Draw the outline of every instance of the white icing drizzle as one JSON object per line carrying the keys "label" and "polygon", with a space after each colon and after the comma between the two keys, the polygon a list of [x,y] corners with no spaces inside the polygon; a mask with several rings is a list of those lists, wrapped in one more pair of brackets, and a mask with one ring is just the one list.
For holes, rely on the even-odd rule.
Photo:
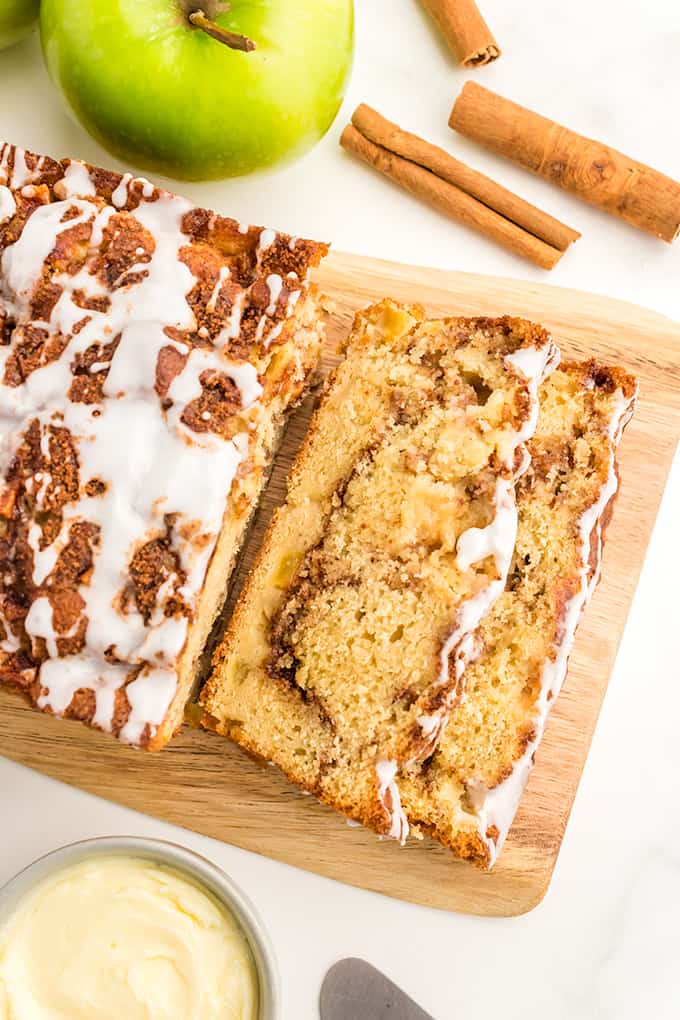
{"label": "white icing drizzle", "polygon": [[[202,372],[215,368],[215,358],[214,351],[203,349],[193,349],[184,370],[175,377],[168,391],[168,396],[178,405],[186,406],[201,395],[202,389],[200,378]],[[237,363],[221,359],[220,370],[234,382],[241,393],[242,406],[245,411],[258,400],[264,391],[258,380],[256,367],[249,363]]]}
{"label": "white icing drizzle", "polygon": [[376,764],[376,774],[378,785],[378,797],[390,818],[390,827],[387,835],[391,838],[397,839],[403,845],[407,838],[409,831],[409,824],[401,805],[399,789],[396,782],[397,766],[396,761],[389,759],[379,759]]}
{"label": "white icing drizzle", "polygon": [[95,669],[91,657],[84,654],[77,654],[64,659],[54,658],[46,660],[41,667],[40,679],[46,691],[38,700],[39,707],[43,708],[49,706],[55,714],[59,715],[66,711],[76,691],[86,688],[94,690],[96,701],[95,714],[92,721],[103,729],[109,729],[114,707],[115,692],[123,684],[129,668],[121,665],[98,662]]}
{"label": "white icing drizzle", "polygon": [[531,398],[531,413],[519,434],[519,442],[524,442],[534,434],[537,423],[539,410],[538,389],[542,382],[558,367],[560,359],[560,350],[550,337],[547,346],[539,347],[529,346],[521,347],[513,353],[504,357],[504,365],[524,379],[528,385]]}
{"label": "white icing drizzle", "polygon": [[[301,295],[301,292],[298,288],[297,290],[291,291],[288,298],[288,302],[286,310],[286,315],[289,316],[291,315]],[[289,277],[292,275],[288,273]]]}
{"label": "white icing drizzle", "polygon": [[266,282],[270,295],[270,301],[266,311],[267,315],[271,316],[275,315],[277,303],[283,287],[283,281],[280,275],[276,274],[271,274],[266,277]]}
{"label": "white icing drizzle", "polygon": [[138,743],[147,724],[155,729],[162,723],[170,703],[175,693],[176,679],[167,669],[157,668],[144,671],[126,687],[126,694],[131,707],[131,712],[120,734],[120,739],[130,743]]}
{"label": "white icing drizzle", "polygon": [[[283,322],[284,321],[280,322],[270,330],[264,342],[265,347],[268,348],[271,344],[280,334],[283,328]],[[263,318],[262,322],[266,321]]]}
{"label": "white icing drizzle", "polygon": [[0,648],[4,652],[10,654],[18,651],[21,647],[21,640],[6,626],[6,635],[0,642]]}
{"label": "white icing drizzle", "polygon": [[[615,462],[616,447],[623,429],[634,412],[636,393],[629,399],[619,390],[616,395],[617,400],[608,429],[610,441],[608,476],[595,501],[582,514],[579,522],[580,552],[580,588],[565,606],[560,624],[561,642],[554,647],[555,657],[544,664],[541,676],[540,692],[535,705],[534,737],[514,766],[509,776],[491,789],[477,778],[467,779],[465,786],[477,817],[479,835],[489,850],[489,868],[495,863],[513,821],[533,765],[535,753],[542,737],[550,710],[563,684],[578,624],[584,609],[593,593],[600,576],[602,548],[602,515],[619,488]],[[596,536],[596,563],[591,575],[592,536]],[[495,840],[487,835],[487,830],[496,827],[499,835]]]}
{"label": "white icing drizzle", "polygon": [[[525,450],[522,443],[534,433],[538,418],[538,387],[559,362],[559,350],[549,337],[543,346],[521,348],[504,358],[504,365],[520,378],[526,386],[530,401],[529,413],[522,427],[514,433],[505,465],[506,474],[497,477],[494,495],[492,519],[485,528],[470,528],[459,536],[457,544],[457,566],[463,572],[492,555],[498,577],[488,579],[476,594],[463,600],[458,607],[453,631],[442,644],[439,655],[439,673],[434,686],[440,688],[450,683],[450,674],[453,667],[455,680],[437,711],[418,717],[423,739],[417,753],[407,764],[422,760],[433,752],[445,728],[451,709],[460,696],[460,689],[465,669],[477,646],[476,631],[488,611],[504,590],[515,547],[517,524],[513,466],[517,449]],[[390,835],[404,831],[399,815],[401,811],[396,771],[387,784],[380,782],[382,804],[389,810],[390,802],[397,805],[392,817]],[[384,764],[382,778],[388,774]]]}
{"label": "white icing drizzle", "polygon": [[144,199],[149,199],[153,196],[155,189],[153,184],[143,177],[135,177],[127,171],[112,194],[111,199],[112,204],[120,209],[126,206],[128,200],[131,185],[137,185]]}
{"label": "white icing drizzle", "polygon": [[8,143],[4,143],[0,145],[0,183],[5,184],[9,184],[9,162],[8,162],[10,147]]}
{"label": "white icing drizzle", "polygon": [[[0,144],[0,183],[4,183],[16,190],[20,190],[38,180],[44,167],[45,157],[39,157],[33,170],[29,169],[25,154],[22,150],[8,144],[9,143]],[[13,170],[10,166],[10,159],[13,155]]]}
{"label": "white icing drizzle", "polygon": [[[523,346],[514,352],[505,356],[504,361],[506,365],[510,365],[517,370],[528,380],[542,380],[545,372],[552,360],[552,356],[546,357],[545,347]],[[551,367],[556,367],[556,364]]]}
{"label": "white icing drizzle", "polygon": [[[38,207],[27,221],[18,240],[4,250],[0,267],[0,307],[21,325],[31,322],[31,295],[60,233],[84,223],[91,227],[88,261],[75,275],[55,274],[52,281],[63,289],[47,321],[33,324],[68,339],[61,357],[31,372],[21,386],[0,385],[1,468],[7,469],[31,420],[41,426],[41,446],[47,463],[35,481],[38,505],[49,485],[50,426],[67,428],[76,445],[81,489],[92,478],[106,482],[105,492],[64,505],[61,531],[50,545],[41,550],[42,531],[31,522],[28,539],[34,555],[34,583],[45,584],[69,538],[69,528],[77,521],[92,522],[100,531],[90,578],[79,589],[87,622],[86,646],[77,654],[58,658],[57,635],[48,598],[35,598],[25,623],[29,635],[44,639],[50,658],[40,666],[41,695],[37,704],[63,714],[77,689],[93,689],[96,698],[95,725],[111,729],[116,691],[124,682],[131,711],[120,738],[134,743],[161,724],[175,692],[177,663],[187,637],[187,617],[165,616],[163,608],[179,580],[171,577],[161,588],[151,620],[147,624],[131,599],[121,604],[131,557],[143,542],[166,535],[165,515],[176,515],[171,541],[186,579],[177,592],[193,611],[222,523],[226,497],[249,448],[249,436],[260,418],[262,389],[255,364],[227,360],[222,347],[239,335],[245,293],[238,293],[230,319],[211,348],[194,348],[170,338],[164,329],[194,330],[197,322],[186,298],[196,279],[177,254],[190,240],[180,229],[184,214],[193,207],[183,199],[160,192],[142,178],[137,179],[144,199],[131,215],[149,231],[155,242],[154,252],[128,271],[142,274],[140,282],[126,284],[123,277],[111,291],[91,273],[92,261],[115,209],[88,200],[95,190],[86,166],[76,161],[68,165],[60,190],[65,199]],[[246,430],[228,441],[210,432],[196,433],[181,420],[186,405],[202,394],[200,375],[208,369],[228,375],[240,390]],[[65,398],[73,379],[71,368],[76,356],[96,343],[105,344],[120,337],[110,364],[103,360],[90,367],[91,374],[108,367],[100,404],[75,403]],[[167,392],[173,405],[162,411],[155,388],[159,351],[169,347],[188,357]],[[107,296],[111,304],[105,312],[77,307],[72,297],[77,289],[90,298]],[[12,185],[21,187],[30,177],[22,151],[16,149]],[[125,174],[111,199],[119,209],[127,203],[132,174]],[[12,210],[13,194],[2,186],[0,211]],[[267,278],[273,304],[280,294],[281,277]],[[0,380],[14,346],[0,347]],[[259,252],[271,245],[277,234],[262,230]],[[210,300],[213,304],[230,271],[224,268]],[[0,153],[0,174],[7,177],[8,146]],[[8,629],[4,650],[15,650],[17,641]],[[193,537],[176,538],[182,524]],[[111,648],[119,661],[109,662]]]}
{"label": "white icing drizzle", "polygon": [[[243,409],[249,409],[261,396],[264,390],[258,380],[257,372],[254,366],[248,363],[225,363],[224,372],[235,382],[241,393]],[[235,444],[239,436],[233,439]]]}
{"label": "white icing drizzle", "polygon": [[45,639],[48,654],[55,659],[58,655],[57,635],[53,628],[53,612],[51,603],[46,596],[42,596],[33,601],[25,620],[25,628],[27,633],[33,637],[41,637]]}
{"label": "white icing drizzle", "polygon": [[258,244],[258,254],[260,255],[269,249],[274,242],[277,236],[276,231],[266,228],[260,232]]}
{"label": "white icing drizzle", "polygon": [[425,714],[417,717],[417,722],[423,732],[424,736],[429,737],[439,732],[441,725],[441,720],[438,715],[430,714]]}
{"label": "white icing drizzle", "polygon": [[206,305],[206,310],[210,312],[214,311],[224,282],[230,277],[230,271],[228,266],[224,266],[220,268],[215,286],[211,295]]}
{"label": "white icing drizzle", "polygon": [[[452,655],[456,680],[460,681],[476,643],[474,633],[489,609],[504,589],[515,545],[517,526],[517,515],[513,477],[500,476],[496,481],[493,518],[484,529],[472,528],[460,535],[457,544],[457,565],[462,571],[492,555],[494,559],[498,577],[489,581],[477,594],[463,602],[459,609],[454,630],[442,646],[440,654],[440,670],[438,685],[444,685],[448,679]],[[558,363],[559,355],[553,342],[549,340],[542,348],[521,349],[506,357],[504,362],[519,370],[527,386],[531,403],[528,420],[534,424],[529,434],[534,434],[538,414],[538,388],[540,383]],[[441,735],[451,704],[446,702],[438,712],[441,722],[438,728],[431,727],[424,753],[431,753]],[[516,449],[526,450],[522,444],[528,436],[526,422],[515,434],[506,467],[510,470]],[[449,701],[458,698],[458,692],[453,690]],[[525,358],[519,358],[527,350],[530,354]]]}
{"label": "white icing drizzle", "polygon": [[527,471],[531,463],[531,457],[526,447],[521,447],[521,460],[519,466],[515,469],[514,479],[516,483]]}
{"label": "white icing drizzle", "polygon": [[97,193],[88,169],[84,164],[78,161],[72,161],[68,166],[62,180],[61,189],[64,198],[93,196]]}
{"label": "white icing drizzle", "polygon": [[11,182],[12,187],[17,190],[32,182],[34,177],[26,162],[24,151],[18,148],[14,148],[14,164]]}
{"label": "white icing drizzle", "polygon": [[266,321],[263,315],[258,322],[254,338],[255,342],[258,343],[262,342],[264,332],[266,325]]}
{"label": "white icing drizzle", "polygon": [[133,179],[133,175],[127,171],[122,177],[116,189],[112,192],[111,201],[113,205],[120,209],[127,205],[129,185]]}
{"label": "white icing drizzle", "polygon": [[516,539],[517,525],[517,512],[514,494],[514,479],[497,478],[494,503],[495,507],[495,514],[490,524],[483,528],[471,527],[460,535],[457,544],[457,565],[461,571],[467,571],[471,565],[479,563],[488,557],[493,557],[499,574],[503,577],[507,575]]}
{"label": "white icing drizzle", "polygon": [[9,219],[16,213],[16,203],[13,195],[9,188],[4,185],[0,185],[0,223]]}
{"label": "white icing drizzle", "polygon": [[[58,233],[94,218],[95,210],[90,202],[75,199],[67,202],[58,202],[39,207],[26,222],[21,235],[15,244],[8,246],[3,253],[1,263],[0,296],[7,299],[5,303],[17,315],[23,310],[28,321],[28,305],[34,288],[42,272],[43,264],[53,249]],[[77,209],[79,214],[65,224],[60,221],[67,209]],[[82,310],[78,310],[79,318],[83,317]],[[9,352],[5,351],[3,356],[7,357]]]}
{"label": "white icing drizzle", "polygon": [[238,337],[240,330],[241,318],[245,300],[245,294],[241,292],[237,296],[233,304],[232,310],[228,321],[214,342],[216,347],[224,347],[229,341]]}

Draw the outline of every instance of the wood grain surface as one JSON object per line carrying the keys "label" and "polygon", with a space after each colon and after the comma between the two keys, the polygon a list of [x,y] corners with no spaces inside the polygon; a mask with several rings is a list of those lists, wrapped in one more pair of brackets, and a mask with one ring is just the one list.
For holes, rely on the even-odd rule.
{"label": "wood grain surface", "polygon": [[[622,302],[544,285],[396,265],[349,255],[333,254],[319,273],[318,282],[330,300],[329,344],[324,363],[328,368],[339,338],[348,331],[355,309],[384,296],[423,304],[430,314],[515,314],[538,320],[551,330],[566,356],[589,356],[620,363],[637,374],[640,384],[639,406],[620,446],[621,491],[605,548],[603,578],[579,630],[565,687],[551,715],[524,798],[497,866],[487,875],[457,861],[428,839],[402,847],[346,825],[343,819],[289,785],[275,769],[258,764],[220,736],[187,728],[163,751],[154,755],[133,750],[76,723],[57,720],[31,711],[18,696],[0,690],[0,752],[10,758],[93,793],[219,839],[351,884],[434,907],[488,915],[515,915],[535,907],[548,888],[680,431],[680,326],[652,312]],[[310,400],[293,418],[239,569],[241,579],[273,505],[282,498],[287,468],[310,414]]]}

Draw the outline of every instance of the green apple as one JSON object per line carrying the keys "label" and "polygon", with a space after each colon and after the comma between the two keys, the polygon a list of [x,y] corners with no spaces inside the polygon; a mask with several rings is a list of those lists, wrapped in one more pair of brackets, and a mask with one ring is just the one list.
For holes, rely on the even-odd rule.
{"label": "green apple", "polygon": [[234,0],[230,3],[181,0],[42,0],[40,17],[43,48],[49,72],[80,121],[93,136],[123,160],[171,176],[197,180],[240,175],[296,157],[313,145],[328,129],[339,108],[349,74],[353,45],[353,0]]}
{"label": "green apple", "polygon": [[40,0],[0,0],[0,50],[10,46],[25,36],[32,28],[37,20],[39,10]]}

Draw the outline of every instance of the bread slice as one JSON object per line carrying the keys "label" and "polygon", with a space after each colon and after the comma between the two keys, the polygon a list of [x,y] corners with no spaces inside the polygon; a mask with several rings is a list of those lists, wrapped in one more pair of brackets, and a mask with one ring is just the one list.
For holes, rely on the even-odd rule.
{"label": "bread slice", "polygon": [[323,331],[309,273],[326,251],[326,246],[236,222],[191,205],[145,181],[67,160],[57,161],[5,145],[0,150],[0,680],[24,691],[38,707],[112,731],[124,740],[151,748],[162,746],[180,723],[210,628],[224,600],[226,586],[288,410],[300,398],[317,366]]}
{"label": "bread slice", "polygon": [[240,598],[200,700],[208,715],[203,724],[232,737],[246,748],[276,763],[288,776],[332,806],[381,833],[405,839],[408,825],[399,804],[398,770],[404,763],[424,759],[431,751],[458,693],[472,634],[494,598],[502,592],[515,541],[514,476],[524,459],[522,444],[536,426],[538,383],[554,364],[556,349],[544,330],[520,319],[425,319],[422,309],[384,301],[357,316],[344,360],[333,374],[290,475],[286,503],[275,514],[257,562]]}
{"label": "bread slice", "polygon": [[465,694],[452,712],[435,753],[423,764],[406,770],[400,786],[405,810],[412,825],[427,832],[457,854],[486,868],[492,866],[507,834],[524,790],[550,709],[562,685],[578,621],[599,577],[603,532],[610,518],[618,485],[614,450],[633,409],[637,384],[625,371],[591,362],[563,364],[542,387],[538,428],[528,444],[532,464],[517,484],[519,520],[516,547],[507,587],[478,629],[479,659],[467,667]]}

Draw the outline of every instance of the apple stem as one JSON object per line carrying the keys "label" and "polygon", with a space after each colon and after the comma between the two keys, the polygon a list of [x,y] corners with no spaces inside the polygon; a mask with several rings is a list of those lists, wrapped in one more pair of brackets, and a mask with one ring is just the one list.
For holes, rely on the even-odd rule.
{"label": "apple stem", "polygon": [[243,35],[235,33],[223,28],[207,17],[203,10],[199,10],[189,13],[188,18],[191,24],[200,29],[213,38],[233,49],[244,52],[250,52],[256,49],[256,43],[251,39]]}

